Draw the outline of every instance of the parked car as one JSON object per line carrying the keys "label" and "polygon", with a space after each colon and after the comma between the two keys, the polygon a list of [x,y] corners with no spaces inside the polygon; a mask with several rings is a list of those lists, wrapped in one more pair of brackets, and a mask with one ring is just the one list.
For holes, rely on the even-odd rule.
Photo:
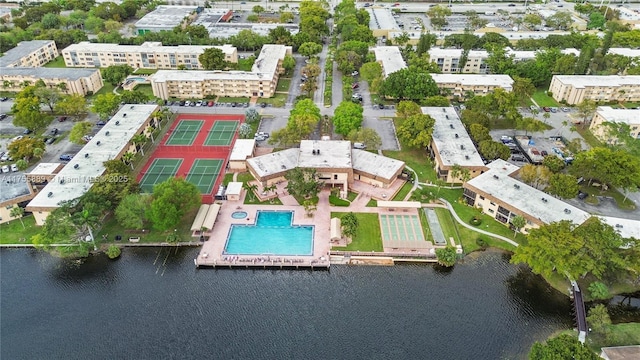
{"label": "parked car", "polygon": [[259,132],[255,133],[254,137],[259,137],[259,136],[263,137],[268,138],[270,137],[269,133],[265,132]]}
{"label": "parked car", "polygon": [[197,101],[195,106],[199,107],[202,106],[203,102],[201,101]]}
{"label": "parked car", "polygon": [[192,101],[189,103],[190,108],[191,107],[195,107],[196,106],[196,102]]}
{"label": "parked car", "polygon": [[539,110],[539,108],[537,106],[533,105],[531,105],[530,108],[531,111]]}
{"label": "parked car", "polygon": [[12,164],[11,167],[11,171],[13,172],[17,172],[19,170],[16,164]]}
{"label": "parked car", "polygon": [[0,157],[0,161],[8,161],[9,157],[9,153],[3,153]]}
{"label": "parked car", "polygon": [[571,110],[567,107],[562,107],[562,111],[564,112],[568,112]]}
{"label": "parked car", "polygon": [[57,135],[59,131],[59,129],[57,128],[53,128],[50,132],[51,135]]}
{"label": "parked car", "polygon": [[266,138],[262,136],[257,136],[253,138],[257,141],[262,141],[266,140]]}
{"label": "parked car", "polygon": [[237,105],[237,103],[233,102],[232,104],[231,102],[231,107],[236,107]]}
{"label": "parked car", "polygon": [[68,154],[64,154],[60,155],[59,159],[63,161],[70,161],[72,158],[72,156]]}
{"label": "parked car", "polygon": [[6,97],[0,97],[0,102],[4,102],[8,100],[8,98]]}
{"label": "parked car", "polygon": [[106,125],[106,122],[101,120],[99,121],[98,121],[96,125],[98,126],[102,126]]}
{"label": "parked car", "polygon": [[513,140],[513,138],[509,136],[501,136],[501,140],[503,143],[512,142]]}
{"label": "parked car", "polygon": [[60,116],[58,119],[59,122],[63,122],[67,120],[68,117],[66,116]]}
{"label": "parked car", "polygon": [[579,192],[577,197],[582,200],[588,197],[588,193],[587,193],[580,191]]}
{"label": "parked car", "polygon": [[353,76],[358,76],[359,74],[359,72],[358,71],[354,71],[350,74]]}
{"label": "parked car", "polygon": [[29,129],[25,129],[23,132],[24,135],[27,135],[32,133],[33,131]]}
{"label": "parked car", "polygon": [[8,115],[3,113],[4,114],[0,114],[0,120],[2,120],[8,117]]}
{"label": "parked car", "polygon": [[189,101],[185,101],[184,107],[185,106],[191,106],[191,102]]}
{"label": "parked car", "polygon": [[22,135],[20,135],[15,137],[11,140],[12,142],[15,141],[20,140],[24,138]]}
{"label": "parked car", "polygon": [[359,88],[359,84],[358,83],[354,83],[352,86],[352,89],[357,89]]}
{"label": "parked car", "polygon": [[48,138],[45,142],[45,144],[49,145],[53,144],[56,140],[56,138],[54,137],[50,137],[52,138]]}
{"label": "parked car", "polygon": [[214,106],[214,102],[213,101],[209,101],[207,105],[209,106],[207,107],[213,107]]}
{"label": "parked car", "polygon": [[544,150],[543,151],[542,149],[541,154],[543,157],[548,155],[548,152]]}
{"label": "parked car", "polygon": [[185,106],[186,104],[186,102],[184,101],[180,101],[179,104],[179,106]]}
{"label": "parked car", "polygon": [[550,108],[545,106],[544,108],[543,106],[543,110],[546,112],[550,112]]}
{"label": "parked car", "polygon": [[385,108],[384,104],[378,104],[378,108],[381,109],[385,109]]}
{"label": "parked car", "polygon": [[359,143],[355,142],[357,143],[353,143],[353,148],[356,149],[360,149],[364,150],[366,147],[367,146],[363,143]]}
{"label": "parked car", "polygon": [[512,155],[511,159],[514,161],[526,162],[526,158],[522,155]]}
{"label": "parked car", "polygon": [[2,173],[8,173],[10,170],[8,165],[3,165],[1,169]]}

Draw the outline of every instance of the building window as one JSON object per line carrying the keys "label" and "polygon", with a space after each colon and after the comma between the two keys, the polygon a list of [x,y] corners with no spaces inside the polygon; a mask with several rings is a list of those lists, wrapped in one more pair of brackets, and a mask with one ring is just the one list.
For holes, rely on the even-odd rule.
{"label": "building window", "polygon": [[485,200],[485,197],[484,196],[480,196],[480,200]]}
{"label": "building window", "polygon": [[336,174],[334,174],[334,180],[337,180],[338,179],[338,175]]}

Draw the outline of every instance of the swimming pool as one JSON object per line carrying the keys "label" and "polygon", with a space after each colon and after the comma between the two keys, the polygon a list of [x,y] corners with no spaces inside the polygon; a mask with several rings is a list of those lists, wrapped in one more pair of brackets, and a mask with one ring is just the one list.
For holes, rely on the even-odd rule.
{"label": "swimming pool", "polygon": [[244,211],[236,211],[231,214],[231,217],[234,219],[243,219],[247,217],[248,215],[248,213]]}
{"label": "swimming pool", "polygon": [[313,251],[313,236],[314,226],[310,225],[300,226],[292,225],[293,211],[258,211],[255,225],[243,225],[233,224],[230,229],[223,254],[256,255],[268,254],[277,255],[312,255]]}

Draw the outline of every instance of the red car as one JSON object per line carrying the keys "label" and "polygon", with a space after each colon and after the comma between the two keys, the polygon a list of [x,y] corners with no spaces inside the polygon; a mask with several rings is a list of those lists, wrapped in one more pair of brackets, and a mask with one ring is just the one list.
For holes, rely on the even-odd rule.
{"label": "red car", "polygon": [[352,89],[356,89],[359,88],[359,84],[358,83],[354,83],[352,86]]}
{"label": "red car", "polygon": [[543,107],[543,110],[546,112],[550,112],[551,111],[549,107]]}
{"label": "red car", "polygon": [[67,116],[60,116],[58,119],[59,122],[63,122],[67,120]]}
{"label": "red car", "polygon": [[208,107],[213,107],[214,106],[214,102],[213,101],[209,101],[208,103]]}

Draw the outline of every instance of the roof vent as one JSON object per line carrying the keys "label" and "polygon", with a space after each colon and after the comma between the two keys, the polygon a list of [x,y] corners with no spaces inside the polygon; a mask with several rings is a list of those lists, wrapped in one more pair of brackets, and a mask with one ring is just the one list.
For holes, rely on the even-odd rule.
{"label": "roof vent", "polygon": [[129,109],[134,109],[134,105],[133,105],[129,107],[131,108]]}
{"label": "roof vent", "polygon": [[89,157],[89,153],[85,153],[84,157],[87,158]]}
{"label": "roof vent", "polygon": [[450,124],[450,128],[453,129],[454,129],[454,125],[452,124]]}
{"label": "roof vent", "polygon": [[616,223],[615,228],[623,228],[623,225],[621,224],[617,224]]}
{"label": "roof vent", "polygon": [[320,151],[318,148],[316,152],[318,156],[319,154],[320,156]]}
{"label": "roof vent", "polygon": [[53,192],[49,192],[47,195],[48,197],[52,197],[53,196]]}
{"label": "roof vent", "polygon": [[123,118],[126,118],[127,114],[125,112],[123,115]]}
{"label": "roof vent", "polygon": [[61,178],[59,182],[60,184],[64,184],[65,182],[64,178]]}
{"label": "roof vent", "polygon": [[459,136],[456,132],[455,137],[455,138],[459,138]]}
{"label": "roof vent", "polygon": [[115,124],[117,126],[121,123],[118,121],[116,121]]}
{"label": "roof vent", "polygon": [[447,115],[445,115],[446,119],[449,119],[449,116]]}
{"label": "roof vent", "polygon": [[499,179],[498,175],[493,175],[494,180],[495,179]]}
{"label": "roof vent", "polygon": [[465,159],[468,160],[471,158],[467,155],[465,155]]}
{"label": "roof vent", "polygon": [[312,152],[313,155],[316,155],[317,154],[315,149],[313,149]]}
{"label": "roof vent", "polygon": [[74,169],[78,169],[79,168],[79,164],[75,164],[74,167]]}
{"label": "roof vent", "polygon": [[462,150],[466,149],[464,147],[464,145],[460,145],[460,149]]}
{"label": "roof vent", "polygon": [[566,214],[570,214],[571,212],[571,210],[567,208],[565,208],[564,211]]}
{"label": "roof vent", "polygon": [[442,108],[443,112],[446,112],[446,108],[442,107],[444,108]]}
{"label": "roof vent", "polygon": [[546,203],[549,201],[545,198],[541,198],[542,201]]}
{"label": "roof vent", "polygon": [[281,169],[286,169],[286,167],[283,163],[281,166]]}
{"label": "roof vent", "polygon": [[110,132],[108,131],[106,131],[105,134],[107,136],[109,136]]}
{"label": "roof vent", "polygon": [[96,144],[98,146],[102,143],[99,141],[97,141]]}
{"label": "roof vent", "polygon": [[516,184],[514,184],[514,188],[516,189],[520,189],[520,185]]}

